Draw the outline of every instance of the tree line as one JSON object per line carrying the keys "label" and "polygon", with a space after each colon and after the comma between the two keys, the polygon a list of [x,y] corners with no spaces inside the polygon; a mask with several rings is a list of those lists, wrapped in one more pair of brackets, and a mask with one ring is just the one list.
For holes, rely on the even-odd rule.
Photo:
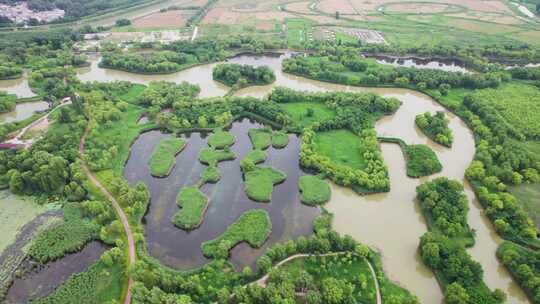
{"label": "tree line", "polygon": [[213,79],[221,82],[231,87],[240,88],[253,85],[262,85],[269,84],[275,81],[275,77],[274,73],[270,68],[266,66],[254,67],[250,65],[230,64],[220,64],[213,68]]}

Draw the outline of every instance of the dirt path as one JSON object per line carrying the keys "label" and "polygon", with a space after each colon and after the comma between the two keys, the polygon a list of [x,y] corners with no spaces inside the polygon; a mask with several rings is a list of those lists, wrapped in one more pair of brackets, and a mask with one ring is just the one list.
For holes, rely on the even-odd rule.
{"label": "dirt path", "polygon": [[[82,166],[85,174],[89,179],[111,202],[121,222],[127,237],[128,245],[128,267],[134,265],[136,258],[135,245],[133,236],[127,217],[119,204],[116,200],[110,193],[97,179],[91,172],[84,161],[83,157],[85,149],[85,139],[90,129],[86,128],[84,135],[81,138],[79,149],[79,154],[80,152]],[[128,284],[125,296],[124,304],[131,304],[131,291],[133,283],[133,279],[130,275],[128,278]]]}
{"label": "dirt path", "polygon": [[198,26],[195,26],[195,27],[192,34],[191,40],[192,42],[196,39],[198,32]]}
{"label": "dirt path", "polygon": [[[313,255],[321,257],[326,256],[334,256],[344,254],[344,252],[331,252],[333,253],[319,254],[321,255],[313,254],[299,254],[293,255],[281,261],[271,268],[275,269],[292,260],[299,258],[313,256]],[[376,290],[376,304],[382,304],[382,296],[381,296],[379,283],[374,269],[370,262],[367,259],[365,260],[371,271],[372,278],[374,282]],[[262,287],[266,287],[266,281],[269,275],[270,274],[266,274],[258,280],[251,283],[248,285],[256,284]]]}

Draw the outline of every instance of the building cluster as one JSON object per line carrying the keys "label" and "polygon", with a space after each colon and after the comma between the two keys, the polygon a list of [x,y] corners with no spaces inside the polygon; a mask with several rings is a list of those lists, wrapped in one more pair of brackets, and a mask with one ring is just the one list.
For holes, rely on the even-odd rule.
{"label": "building cluster", "polygon": [[51,10],[47,11],[34,11],[29,8],[27,3],[28,2],[24,1],[16,5],[0,4],[0,15],[8,18],[15,23],[26,23],[31,19],[35,19],[40,22],[46,23],[64,17],[65,13],[64,10],[58,9]]}

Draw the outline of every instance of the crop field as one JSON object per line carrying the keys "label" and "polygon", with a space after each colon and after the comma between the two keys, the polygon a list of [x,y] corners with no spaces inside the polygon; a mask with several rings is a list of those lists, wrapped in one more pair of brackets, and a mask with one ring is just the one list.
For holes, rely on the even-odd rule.
{"label": "crop field", "polygon": [[181,27],[185,26],[188,18],[194,14],[194,11],[190,10],[170,10],[172,11],[160,12],[154,13],[134,20],[132,24],[137,28],[174,28]]}

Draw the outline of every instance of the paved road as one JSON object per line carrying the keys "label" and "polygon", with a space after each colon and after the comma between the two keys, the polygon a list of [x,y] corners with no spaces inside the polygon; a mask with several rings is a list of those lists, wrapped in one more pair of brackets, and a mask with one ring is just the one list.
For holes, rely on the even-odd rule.
{"label": "paved road", "polygon": [[[87,127],[84,134],[81,138],[79,149],[79,152],[81,156],[82,166],[84,171],[86,175],[89,179],[111,202],[121,222],[127,237],[128,245],[128,267],[134,264],[136,259],[135,245],[133,236],[127,217],[119,204],[116,200],[111,194],[95,177],[91,172],[84,161],[83,157],[85,149],[84,147],[85,143],[85,139],[90,129]],[[131,304],[131,291],[133,283],[133,278],[129,274],[128,280],[128,284],[126,292],[124,304]]]}

